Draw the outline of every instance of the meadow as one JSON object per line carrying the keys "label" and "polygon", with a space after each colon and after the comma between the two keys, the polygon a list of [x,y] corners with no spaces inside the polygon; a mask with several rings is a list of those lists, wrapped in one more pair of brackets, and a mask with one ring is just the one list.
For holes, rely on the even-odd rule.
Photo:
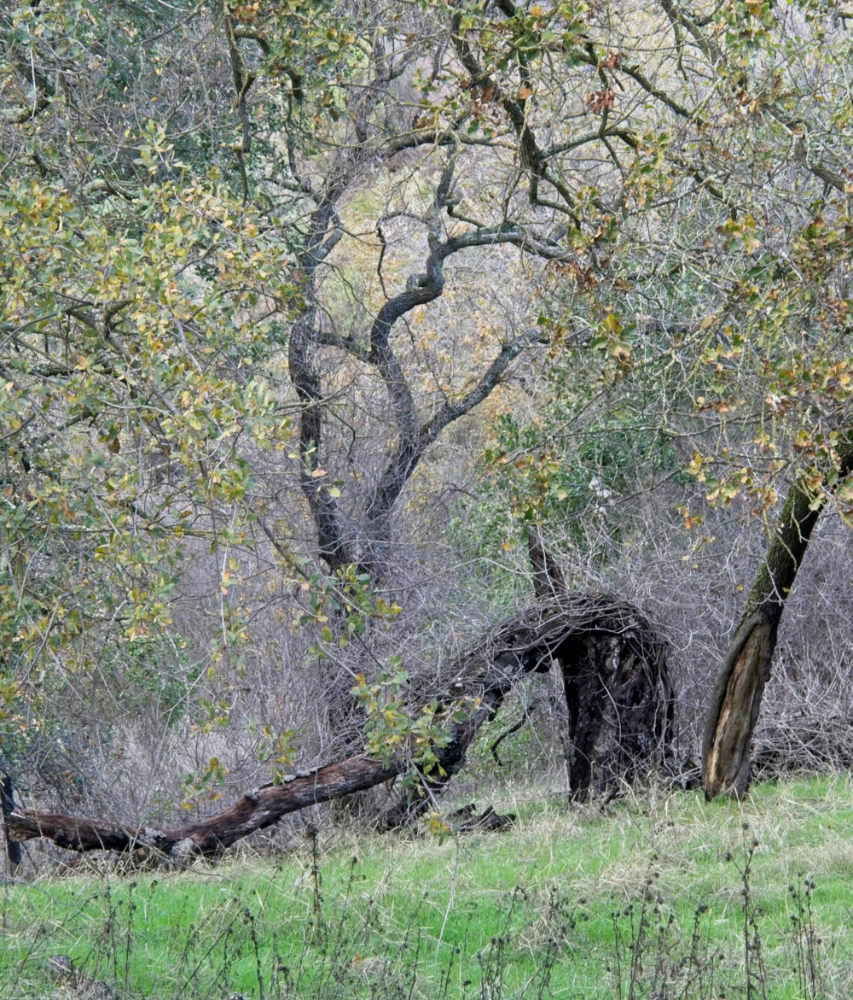
{"label": "meadow", "polygon": [[501,789],[495,807],[518,814],[511,832],[394,837],[321,830],[274,854],[242,850],[216,864],[198,862],[182,871],[86,871],[69,875],[46,874],[28,882],[5,879],[0,896],[0,995],[9,1000],[86,996],[224,1000],[235,994],[254,1000],[362,997],[419,998],[676,998],[759,997],[777,1000],[850,996],[853,989],[853,783],[844,775],[759,784],[742,804],[722,799],[706,805],[699,792],[648,792],[609,804],[575,807],[530,788]]}

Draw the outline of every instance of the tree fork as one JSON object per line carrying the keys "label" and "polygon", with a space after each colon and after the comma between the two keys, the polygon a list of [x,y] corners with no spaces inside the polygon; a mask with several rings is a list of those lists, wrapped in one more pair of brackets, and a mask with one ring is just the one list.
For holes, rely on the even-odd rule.
{"label": "tree fork", "polygon": [[[785,603],[806,553],[814,527],[830,496],[826,486],[816,491],[807,477],[801,477],[792,486],[786,498],[778,523],[752,587],[740,622],[728,649],[712,695],[703,741],[703,786],[708,802],[721,793],[741,797],[747,790],[749,779],[749,749],[759,714],[762,697],[770,672]],[[839,480],[853,471],[853,436],[847,433],[838,449]]]}

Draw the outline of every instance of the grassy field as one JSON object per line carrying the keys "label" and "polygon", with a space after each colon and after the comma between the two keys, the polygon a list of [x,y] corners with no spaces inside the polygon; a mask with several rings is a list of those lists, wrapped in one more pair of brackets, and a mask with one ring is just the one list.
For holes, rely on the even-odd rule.
{"label": "grassy field", "polygon": [[[223,998],[238,992],[253,1000],[290,997],[489,998],[849,997],[853,992],[853,785],[846,776],[757,786],[746,803],[704,802],[699,793],[667,794],[617,802],[603,811],[503,792],[496,805],[520,814],[514,832],[415,839],[330,834],[273,859],[239,855],[214,866],[198,863],[186,872],[49,876],[27,884],[6,881],[0,895],[0,994],[5,1000],[107,994],[95,981],[106,982],[119,997]],[[58,954],[72,960],[79,975],[64,977],[56,972]]]}

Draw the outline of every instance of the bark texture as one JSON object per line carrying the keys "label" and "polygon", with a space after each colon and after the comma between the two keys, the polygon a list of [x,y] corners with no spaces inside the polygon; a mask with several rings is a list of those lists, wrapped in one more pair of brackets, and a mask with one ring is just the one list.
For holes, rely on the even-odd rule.
{"label": "bark texture", "polygon": [[[703,742],[703,787],[708,801],[721,794],[743,796],[749,785],[749,752],[765,686],[769,677],[781,618],[787,598],[806,553],[816,523],[829,498],[826,490],[815,491],[807,479],[800,479],[790,488],[777,525],[750,593],[740,622],[727,652],[712,695]],[[846,476],[853,468],[853,444],[848,437],[838,449],[840,477]]]}
{"label": "bark texture", "polygon": [[168,858],[180,860],[196,855],[212,857],[250,834],[275,824],[286,814],[385,782],[399,774],[405,765],[397,762],[385,767],[378,761],[359,756],[286,778],[281,784],[264,786],[250,792],[229,808],[204,821],[165,831],[147,827],[133,827],[97,820],[31,810],[14,810],[6,818],[8,836],[15,842],[43,837],[66,849],[80,852],[107,850],[128,853],[143,848],[155,851]]}
{"label": "bark texture", "polygon": [[611,608],[590,630],[571,636],[554,652],[562,673],[569,715],[567,758],[570,790],[573,798],[583,799],[592,794],[613,791],[621,784],[628,783],[667,759],[673,737],[675,699],[667,668],[666,647],[633,608]]}

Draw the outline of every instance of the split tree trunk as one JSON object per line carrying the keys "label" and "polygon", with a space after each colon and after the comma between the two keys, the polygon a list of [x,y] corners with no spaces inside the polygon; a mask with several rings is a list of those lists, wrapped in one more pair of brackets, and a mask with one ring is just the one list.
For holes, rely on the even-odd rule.
{"label": "split tree trunk", "polygon": [[[707,801],[723,793],[740,797],[746,793],[749,781],[749,754],[752,737],[758,719],[763,692],[771,671],[772,657],[776,646],[779,625],[787,598],[803,560],[817,520],[828,499],[826,491],[815,492],[806,479],[800,479],[790,489],[761,567],[755,579],[739,624],[725,657],[711,700],[703,742],[703,785]],[[853,470],[853,442],[845,440],[839,451],[839,474],[842,478]]]}

